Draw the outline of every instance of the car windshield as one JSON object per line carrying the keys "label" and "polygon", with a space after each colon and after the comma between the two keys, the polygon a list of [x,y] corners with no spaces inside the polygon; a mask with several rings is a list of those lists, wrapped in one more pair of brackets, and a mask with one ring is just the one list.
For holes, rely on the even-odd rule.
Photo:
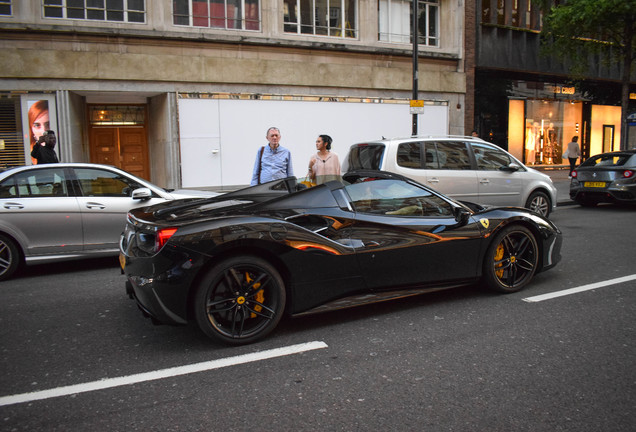
{"label": "car windshield", "polygon": [[387,179],[371,179],[367,178],[363,181],[348,184],[345,188],[351,198],[356,211],[364,213],[382,214],[396,216],[452,216],[452,209],[450,204],[427,190],[401,180]]}
{"label": "car windshield", "polygon": [[350,149],[348,160],[349,165],[348,170],[358,170],[363,169],[378,170],[380,169],[385,148],[385,144],[365,144],[367,143],[354,146]]}
{"label": "car windshield", "polygon": [[591,157],[584,162],[580,167],[619,167],[624,166],[627,162],[633,156],[632,154],[615,153],[611,154],[603,154]]}

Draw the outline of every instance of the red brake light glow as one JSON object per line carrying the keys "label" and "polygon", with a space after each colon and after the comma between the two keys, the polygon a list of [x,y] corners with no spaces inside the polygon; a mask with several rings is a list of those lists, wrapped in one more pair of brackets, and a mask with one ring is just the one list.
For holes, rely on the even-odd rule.
{"label": "red brake light glow", "polygon": [[630,170],[625,170],[623,173],[623,177],[626,178],[630,178],[634,175],[634,171]]}
{"label": "red brake light glow", "polygon": [[571,174],[572,179],[573,178],[576,178],[577,176],[577,171],[573,171]]}
{"label": "red brake light glow", "polygon": [[158,251],[162,248],[177,230],[177,228],[165,228],[160,230],[159,230],[156,235],[155,246],[155,250]]}

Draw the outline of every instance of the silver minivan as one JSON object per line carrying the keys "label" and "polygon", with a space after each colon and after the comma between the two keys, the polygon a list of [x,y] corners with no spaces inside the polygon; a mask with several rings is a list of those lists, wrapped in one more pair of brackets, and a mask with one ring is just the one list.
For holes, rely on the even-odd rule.
{"label": "silver minivan", "polygon": [[453,198],[460,201],[468,201],[486,205],[526,207],[546,217],[556,208],[557,191],[550,177],[526,166],[509,153],[497,146],[477,138],[461,136],[419,136],[415,137],[386,139],[360,143],[352,145],[343,161],[343,172],[358,169],[370,169],[394,172],[413,179]]}

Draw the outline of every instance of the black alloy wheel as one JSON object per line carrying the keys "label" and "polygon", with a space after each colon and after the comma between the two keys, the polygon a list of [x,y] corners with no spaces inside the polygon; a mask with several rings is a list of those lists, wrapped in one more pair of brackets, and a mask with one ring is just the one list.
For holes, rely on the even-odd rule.
{"label": "black alloy wheel", "polygon": [[526,203],[525,207],[545,217],[549,216],[551,209],[551,202],[547,194],[541,191],[536,191],[531,194]]}
{"label": "black alloy wheel", "polygon": [[284,312],[286,301],[286,296],[284,283],[277,270],[265,260],[251,256],[237,256],[217,264],[204,278],[198,288],[195,299],[195,317],[199,326],[206,335],[221,342],[234,345],[251,343],[267,335],[276,327]]}
{"label": "black alloy wheel", "polygon": [[14,241],[4,235],[0,235],[0,281],[8,279],[17,271],[21,262],[21,257],[20,252]]}
{"label": "black alloy wheel", "polygon": [[516,292],[524,288],[532,279],[538,266],[539,251],[536,240],[531,231],[525,227],[517,225],[504,228],[496,235],[485,256],[483,273],[485,282],[493,290],[506,293]]}

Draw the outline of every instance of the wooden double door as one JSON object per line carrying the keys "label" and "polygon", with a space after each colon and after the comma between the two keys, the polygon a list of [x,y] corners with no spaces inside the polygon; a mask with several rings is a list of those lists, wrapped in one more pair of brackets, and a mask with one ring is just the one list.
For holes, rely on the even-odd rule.
{"label": "wooden double door", "polygon": [[90,159],[92,163],[96,163],[110,165],[118,167],[138,177],[148,180],[150,179],[147,136],[145,126],[118,127],[91,127],[90,136]]}

